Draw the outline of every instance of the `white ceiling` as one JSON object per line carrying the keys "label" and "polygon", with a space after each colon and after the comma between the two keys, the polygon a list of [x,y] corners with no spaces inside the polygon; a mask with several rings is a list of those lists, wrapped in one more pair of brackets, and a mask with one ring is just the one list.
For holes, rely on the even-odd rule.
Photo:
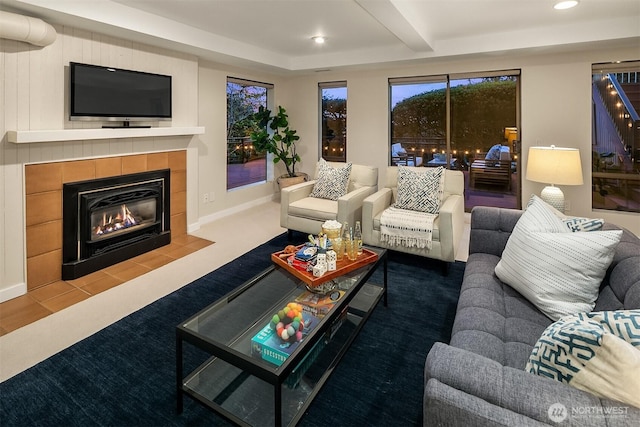
{"label": "white ceiling", "polygon": [[[282,73],[427,61],[463,55],[501,54],[512,51],[560,51],[578,46],[583,50],[596,43],[599,47],[636,46],[640,58],[640,0],[583,0],[573,9],[558,11],[553,9],[554,0],[173,0],[0,0],[3,9],[41,18],[52,24],[67,25],[195,54],[201,58],[233,65],[258,67]],[[321,34],[327,38],[325,45],[315,45],[310,38]]]}

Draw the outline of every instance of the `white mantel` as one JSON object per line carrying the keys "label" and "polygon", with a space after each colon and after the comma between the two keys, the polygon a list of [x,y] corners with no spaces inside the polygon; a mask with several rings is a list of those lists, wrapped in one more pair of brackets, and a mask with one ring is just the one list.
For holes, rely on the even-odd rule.
{"label": "white mantel", "polygon": [[140,128],[117,128],[83,129],[43,130],[8,131],[7,136],[8,142],[19,144],[46,142],[75,141],[88,140],[145,137],[170,136],[195,135],[204,134],[204,127],[193,126],[191,127],[162,127]]}

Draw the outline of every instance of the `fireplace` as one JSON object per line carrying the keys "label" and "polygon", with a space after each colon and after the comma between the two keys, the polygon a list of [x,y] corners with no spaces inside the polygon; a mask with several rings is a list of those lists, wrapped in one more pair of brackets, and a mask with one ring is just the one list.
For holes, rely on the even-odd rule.
{"label": "fireplace", "polygon": [[77,278],[170,243],[171,239],[170,224],[170,169],[160,170],[63,184],[63,253],[62,280],[69,280]]}

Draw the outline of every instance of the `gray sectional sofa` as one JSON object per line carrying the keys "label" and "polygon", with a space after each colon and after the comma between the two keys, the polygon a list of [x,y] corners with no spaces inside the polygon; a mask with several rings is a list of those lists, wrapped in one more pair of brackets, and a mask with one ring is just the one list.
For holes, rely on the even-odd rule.
{"label": "gray sectional sofa", "polygon": [[[517,292],[497,278],[494,271],[507,241],[522,211],[477,206],[472,213],[469,257],[466,267],[450,344],[436,343],[428,354],[425,366],[425,384],[423,409],[424,425],[461,426],[493,426],[497,425],[518,426],[556,425],[563,426],[640,426],[640,409],[614,401],[600,398],[565,384],[523,371],[536,341],[552,321]],[[614,259],[605,276],[594,311],[640,308],[640,239],[625,229],[622,238],[616,249]],[[604,229],[617,229],[612,224],[605,224]]]}

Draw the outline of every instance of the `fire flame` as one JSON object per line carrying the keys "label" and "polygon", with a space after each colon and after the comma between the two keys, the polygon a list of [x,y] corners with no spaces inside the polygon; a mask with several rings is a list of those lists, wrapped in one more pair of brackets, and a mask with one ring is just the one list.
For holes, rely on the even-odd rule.
{"label": "fire flame", "polygon": [[105,211],[103,214],[102,222],[94,227],[94,235],[99,236],[112,232],[127,228],[136,225],[137,221],[131,212],[124,203],[115,217],[111,214],[107,219],[107,214]]}

